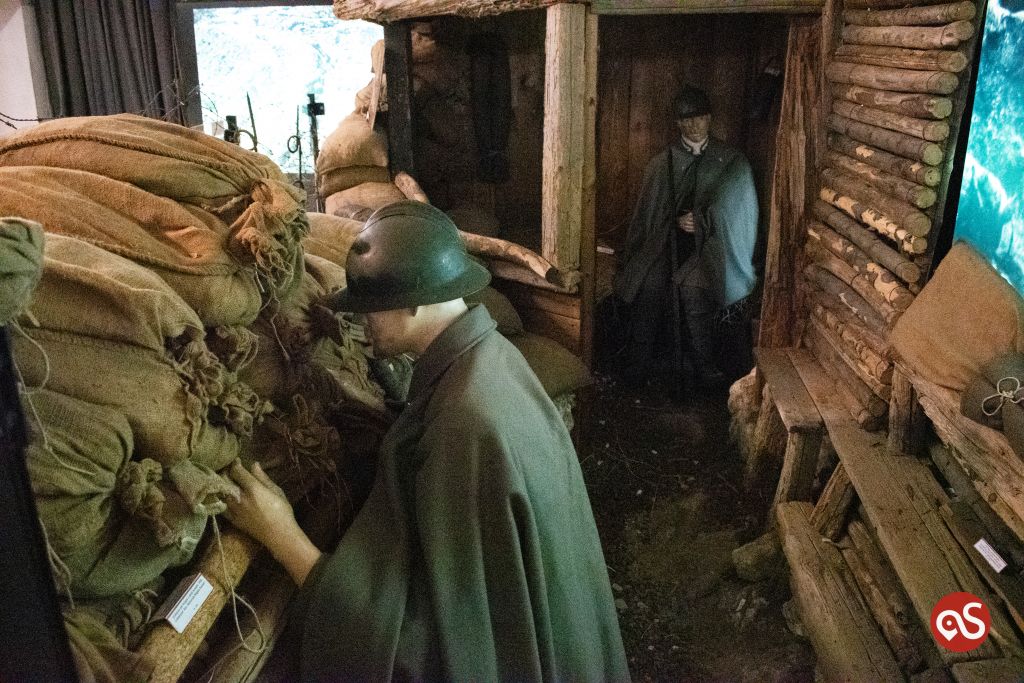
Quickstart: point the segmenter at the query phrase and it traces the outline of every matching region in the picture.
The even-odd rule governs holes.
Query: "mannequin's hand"
[[[687,213],[680,215],[677,220],[679,229],[683,232],[692,234],[696,232],[695,218],[693,212],[687,212]]]
[[[251,473],[236,461],[232,466],[229,472],[231,479],[241,488],[241,496],[238,502],[230,501],[225,515],[231,523],[273,551],[275,541],[284,535],[293,534],[298,528],[293,511],[283,492],[262,469],[258,463],[254,465]]]

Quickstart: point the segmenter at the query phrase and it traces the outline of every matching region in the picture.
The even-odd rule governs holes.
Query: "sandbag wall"
[[[13,341],[15,361],[25,383],[23,397],[33,436],[27,461],[61,594],[66,600],[65,619],[82,675],[100,680],[144,679],[154,662],[142,662],[131,652],[163,590],[162,573],[191,559],[209,523],[237,489],[220,471],[237,459],[261,462],[295,500],[321,483],[331,483],[346,463],[346,410],[382,411],[380,387],[369,375],[366,346],[357,329],[322,304],[327,293],[344,284],[344,269],[303,251],[309,225],[300,194],[269,159],[189,129],[132,115],[58,119],[7,138],[0,145],[0,216],[19,216],[45,229],[42,276],[26,311],[16,320]],[[1,223],[5,230],[26,221]]]
[[[891,391],[892,369],[887,340],[888,332],[920,291],[934,246],[937,208],[943,204],[951,136],[959,125],[954,99],[967,82],[977,24],[975,3],[969,1],[944,4],[882,0],[847,0],[842,16],[841,39],[825,69],[833,100],[827,118],[827,147],[818,176],[817,196],[808,208],[804,274],[809,312],[803,341],[836,382],[841,397],[861,426],[873,430],[883,426]]]

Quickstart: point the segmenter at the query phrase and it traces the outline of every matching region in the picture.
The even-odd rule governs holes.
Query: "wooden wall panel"
[[[768,193],[762,190],[770,181],[775,121],[752,121],[749,117],[754,80],[771,57],[776,55],[781,65],[787,23],[779,17],[747,15],[711,16],[688,15],[684,16],[601,17],[598,98],[596,231],[601,242],[617,249],[622,245],[645,168],[653,156],[678,136],[671,110],[671,98],[681,84],[691,83],[707,90],[714,110],[712,134],[744,150],[753,165],[759,192],[767,199]]]

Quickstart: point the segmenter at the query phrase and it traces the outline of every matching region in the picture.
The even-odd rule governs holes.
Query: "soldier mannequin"
[[[682,325],[689,338],[695,375],[702,385],[717,385],[725,379],[713,358],[718,343],[717,326],[722,317],[741,307],[756,283],[752,260],[757,233],[758,205],[750,165],[738,150],[710,136],[710,103],[704,92],[686,85],[674,98],[673,110],[681,137],[653,158],[647,167],[627,234],[624,255],[614,283],[615,296],[630,309],[628,376],[636,381],[656,372],[658,330],[667,323],[672,326],[673,297],[678,297]]]

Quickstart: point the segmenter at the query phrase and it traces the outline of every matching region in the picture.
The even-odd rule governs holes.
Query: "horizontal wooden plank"
[[[932,422],[940,438],[953,449],[955,456],[969,474],[980,495],[1019,538],[1024,538],[1024,463],[1013,451],[1004,434],[968,419],[961,414],[959,408],[959,395],[951,390],[937,385],[920,376],[904,365],[899,365],[918,393],[921,405]]]
[[[832,681],[900,681],[904,679],[897,663],[871,614],[868,610],[841,555],[834,545],[825,541],[809,521],[811,507],[808,503],[793,502],[780,505],[775,510],[784,552],[789,566],[792,591],[825,679]]]
[[[806,432],[822,429],[821,417],[791,361],[785,349],[757,348],[755,352],[757,359],[757,365],[765,380],[771,387],[777,410],[788,431]]]
[[[592,11],[598,14],[665,14],[710,13],[820,13],[824,5],[823,0],[593,0]]]

